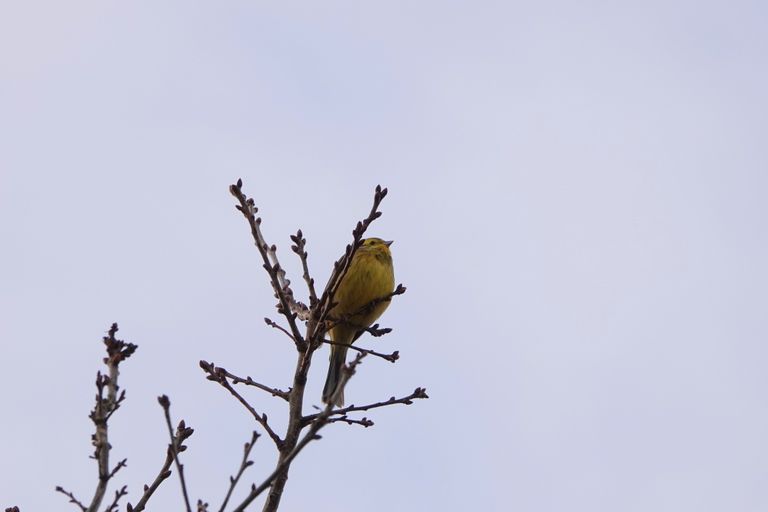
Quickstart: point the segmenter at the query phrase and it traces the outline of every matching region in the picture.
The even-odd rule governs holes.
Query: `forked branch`
[[[274,471],[259,485],[252,485],[250,493],[245,499],[233,512],[243,512],[251,502],[267,489],[271,487],[277,478],[286,472],[288,468],[297,455],[313,440],[321,439],[318,433],[328,422],[328,418],[332,414],[334,398],[337,394],[342,393],[348,381],[355,372],[357,367],[366,355],[360,353],[353,361],[344,367],[339,385],[323,411],[317,417],[310,427],[308,431],[280,461]],[[270,504],[267,501],[265,508]]]
[[[284,391],[277,388],[270,387],[255,381],[249,376],[243,378],[228,372],[225,368],[217,367],[212,363],[201,360],[199,363],[200,367],[209,375],[207,379],[217,382],[221,376],[232,380],[232,384],[235,385],[242,383],[246,385],[255,387],[264,391],[274,396],[281,398],[287,402],[289,398],[289,392]]]
[[[330,416],[345,416],[349,413],[353,412],[366,411],[373,409],[399,404],[410,405],[417,399],[428,399],[429,397],[426,392],[426,388],[418,388],[414,389],[414,392],[407,396],[399,398],[392,397],[386,401],[382,401],[361,406],[357,406],[353,405],[331,411]],[[302,420],[303,424],[307,425],[311,424],[319,418],[323,413],[319,413],[306,416]]]
[[[243,457],[238,471],[236,475],[230,477],[230,484],[224,500],[218,512],[224,512],[227,504],[244,471],[253,464],[253,461],[248,459],[250,453],[259,436],[257,432],[253,430],[250,442],[245,443],[243,452]]]
[[[179,459],[179,452],[185,450],[187,447],[176,443],[170,413],[170,400],[167,395],[158,396],[158,401],[163,409],[170,440],[169,448],[171,449],[174,460],[178,473],[183,496],[187,512],[192,512],[187,489],[186,482],[184,475],[184,468]],[[177,430],[177,436],[181,430],[185,428],[183,420]],[[192,429],[187,429],[190,430],[189,435],[192,433]]]
[[[140,512],[144,510],[149,500],[157,489],[171,474],[170,468],[174,461],[174,454],[182,452],[187,449],[183,442],[193,434],[194,430],[185,426],[183,419],[179,424],[166,451],[166,458],[160,470],[152,483],[144,486],[144,491],[140,499],[134,507],[128,502],[127,509],[128,512]]]
[[[261,218],[255,216],[258,210],[254,203],[253,199],[245,196],[242,191],[242,180],[238,180],[236,184],[230,186],[230,193],[240,202],[236,207],[246,219],[251,229],[252,236],[263,261],[263,266],[267,272],[278,302],[278,310],[288,321],[292,335],[300,351],[304,343],[296,322],[296,315],[307,310],[306,306],[301,307],[294,299],[290,283],[277,259],[276,246],[267,244],[260,230]]]
[[[204,361],[200,361],[201,368],[209,374],[208,379],[217,382],[234,396],[251,414],[256,421],[261,425],[278,448],[281,449],[284,442],[275,432],[269,424],[267,415],[263,413],[258,413],[252,405],[239,393],[232,386],[227,379],[228,372],[225,369],[217,367]]]

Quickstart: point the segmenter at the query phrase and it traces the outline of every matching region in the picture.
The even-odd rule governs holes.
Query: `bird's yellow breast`
[[[394,274],[391,255],[386,247],[382,249],[369,249],[365,247],[360,247],[354,256],[347,272],[341,282],[333,300],[338,303],[332,311],[332,317],[339,319],[346,318],[347,320],[336,325],[331,331],[331,338],[335,341],[341,343],[352,343],[359,331],[370,326],[388,308],[389,300],[383,301],[370,308],[360,311],[377,299],[388,296],[394,289]]]

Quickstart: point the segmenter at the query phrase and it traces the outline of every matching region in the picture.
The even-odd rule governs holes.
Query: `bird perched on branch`
[[[343,406],[344,401],[343,390],[337,390],[341,377],[342,370],[345,364],[348,347],[371,325],[379,318],[389,305],[394,286],[394,273],[391,253],[389,247],[392,242],[376,238],[368,238],[363,240],[354,254],[351,262],[337,289],[333,299],[336,304],[330,312],[330,316],[334,325],[330,330],[331,341],[335,343],[331,347],[330,364],[322,396],[323,402],[328,403],[333,399],[336,406]]]

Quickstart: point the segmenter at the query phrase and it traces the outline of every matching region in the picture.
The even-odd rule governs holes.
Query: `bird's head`
[[[389,246],[394,242],[392,241],[386,241],[379,238],[367,238],[362,240],[359,250],[362,251],[374,254],[381,254],[389,256],[390,252]]]

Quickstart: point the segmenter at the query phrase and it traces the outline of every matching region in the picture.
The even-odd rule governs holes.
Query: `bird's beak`
[[[391,246],[391,245],[393,242],[393,240],[389,240],[391,241],[384,241],[384,243],[387,247]]]

